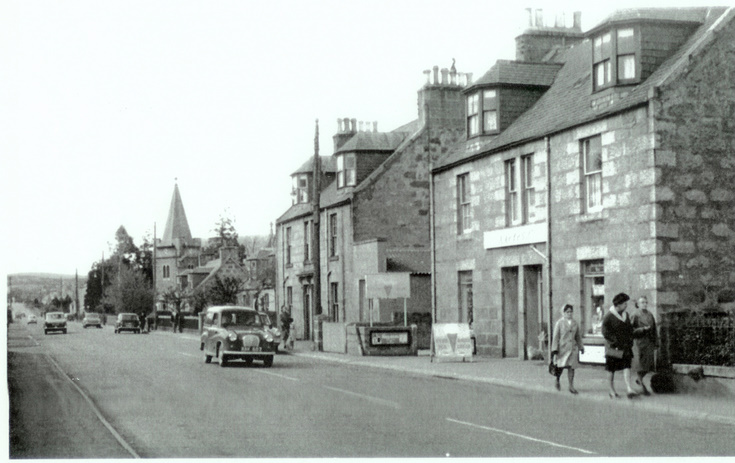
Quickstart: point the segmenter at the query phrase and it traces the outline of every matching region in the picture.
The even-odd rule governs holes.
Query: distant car
[[[90,326],[95,326],[98,328],[102,328],[103,326],[102,320],[99,314],[95,313],[86,313],[82,321],[83,328],[86,328]]]
[[[262,361],[265,367],[272,367],[277,345],[273,336],[265,323],[262,314],[251,308],[239,306],[215,306],[208,309],[203,320],[200,349],[205,355],[204,361],[209,364],[213,358],[217,358],[221,367],[226,366],[230,360],[243,360],[247,364],[251,364],[255,360]]]
[[[65,334],[67,333],[67,322],[65,314],[62,312],[49,312],[45,314],[44,327],[44,333],[47,334],[53,331],[60,331]]]
[[[259,312],[259,316],[260,315],[263,321],[264,326],[266,327],[272,336],[276,347],[275,351],[278,353],[278,347],[282,341],[282,334],[281,330],[276,327],[272,322],[271,318],[267,313],[263,312]]]
[[[35,315],[31,315],[28,317],[27,324],[37,324],[37,319]]]
[[[131,331],[135,333],[141,333],[139,319],[137,314],[133,313],[119,313],[115,325],[115,333],[117,334],[123,331]]]

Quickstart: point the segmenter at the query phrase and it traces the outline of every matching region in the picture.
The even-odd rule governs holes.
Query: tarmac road
[[[113,333],[112,327],[83,329],[79,323],[70,323],[68,335],[43,335],[42,327],[11,325],[9,342],[9,376],[11,380],[11,457],[29,458],[143,457],[148,458],[278,457],[446,457],[711,456],[735,455],[733,427],[646,412],[605,402],[579,401],[569,393],[550,399],[550,395],[499,386],[369,368],[290,355],[278,355],[272,368],[234,364],[227,368],[204,363],[195,335],[161,332],[142,335]],[[90,398],[99,416],[82,394]],[[54,361],[65,372],[52,368]]]

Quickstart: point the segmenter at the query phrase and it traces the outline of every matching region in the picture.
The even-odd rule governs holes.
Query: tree
[[[189,297],[188,299],[190,307],[192,307],[194,314],[198,314],[208,307],[208,303],[207,292],[201,288],[197,288]]]
[[[128,312],[139,313],[141,312],[148,313],[154,305],[154,295],[152,285],[146,279],[143,273],[127,266],[123,264],[120,268],[114,284],[111,285],[108,292],[103,301],[106,304],[113,305],[115,313]]]
[[[104,295],[114,278],[117,271],[116,265],[108,259],[100,262],[95,262],[88,274],[86,292],[84,298],[84,305],[85,311],[91,312],[97,310],[101,306]]]
[[[234,222],[231,218],[221,215],[220,216],[219,221],[215,224],[215,228],[213,230],[219,238],[220,246],[239,246],[238,239],[238,234],[234,226]]]
[[[116,232],[115,237],[117,243],[112,255],[117,256],[118,261],[127,264],[131,264],[135,262],[138,256],[139,249],[138,249],[133,240],[127,232],[124,226],[121,225]]]
[[[243,290],[244,284],[240,279],[228,276],[221,278],[217,275],[215,275],[214,281],[207,291],[207,300],[213,305],[218,305],[235,304],[237,301],[237,294]]]
[[[161,296],[164,302],[168,305],[173,305],[178,312],[181,308],[181,305],[185,298],[184,297],[181,290],[177,287],[172,286],[165,290]]]

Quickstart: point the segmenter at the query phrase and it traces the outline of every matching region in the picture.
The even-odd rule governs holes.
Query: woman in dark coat
[[[655,370],[655,352],[658,346],[658,339],[655,318],[651,312],[647,310],[648,302],[646,296],[640,296],[635,304],[639,311],[631,317],[635,337],[633,349],[634,355],[632,365],[632,369],[637,375],[636,384],[642,388],[643,395],[651,395],[646,387],[643,380],[646,374]]]
[[[620,398],[614,387],[614,376],[616,371],[623,370],[624,379],[627,389],[627,397],[631,398],[636,395],[630,384],[630,371],[633,354],[632,348],[634,340],[633,327],[627,312],[627,302],[630,298],[626,293],[620,293],[613,298],[613,305],[603,318],[602,327],[602,334],[605,340],[606,369],[609,373],[610,398]]]

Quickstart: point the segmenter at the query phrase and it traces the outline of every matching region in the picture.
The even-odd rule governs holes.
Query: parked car
[[[117,334],[123,331],[131,331],[134,333],[141,333],[139,319],[137,314],[133,313],[119,313],[115,325],[115,333]]]
[[[35,315],[31,315],[28,317],[27,324],[37,324],[37,319]]]
[[[45,314],[44,327],[44,333],[47,334],[53,331],[60,331],[65,334],[67,333],[67,321],[64,312],[49,312]]]
[[[200,349],[205,355],[205,362],[210,363],[213,358],[217,358],[221,367],[226,366],[230,360],[242,360],[247,364],[251,364],[255,360],[262,361],[265,367],[272,367],[277,345],[273,336],[264,321],[262,314],[251,308],[240,306],[215,306],[208,309],[203,319]]]
[[[82,321],[83,328],[86,328],[90,326],[95,326],[98,328],[102,328],[103,326],[102,320],[99,314],[95,313],[85,313],[84,317]]]

